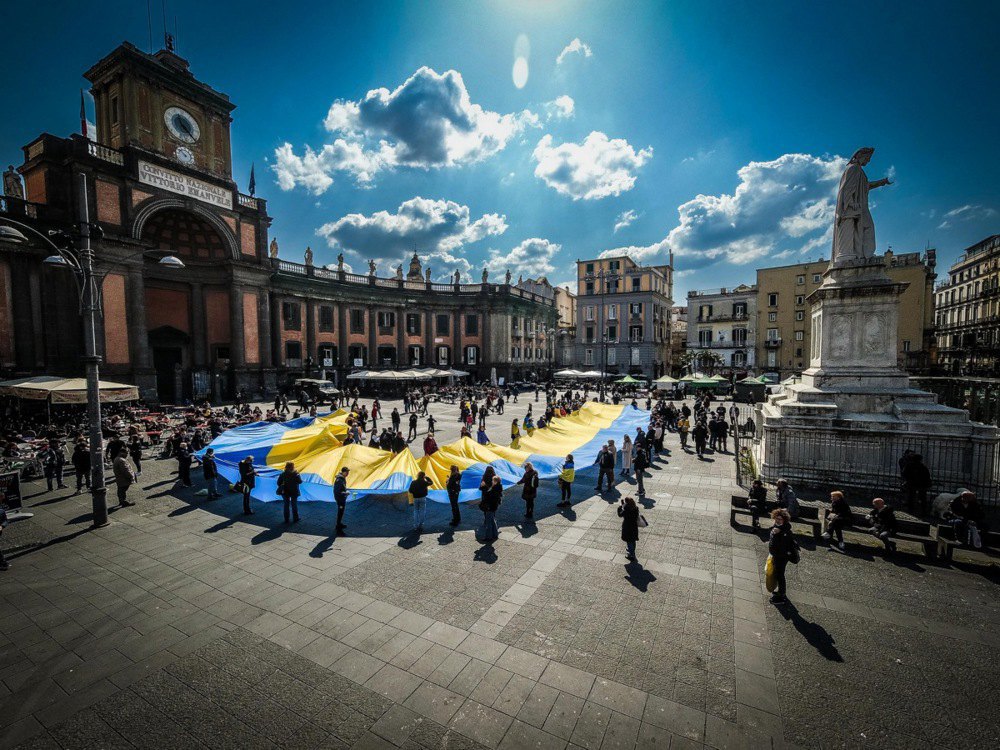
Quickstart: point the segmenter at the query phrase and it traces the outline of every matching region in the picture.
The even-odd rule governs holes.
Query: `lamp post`
[[[78,287],[80,310],[83,320],[85,372],[86,376],[91,468],[92,519],[95,529],[108,525],[108,516],[103,458],[103,442],[99,379],[99,365],[102,359],[98,352],[96,334],[98,323],[103,318],[99,286],[107,274],[94,271],[94,255],[90,241],[92,228],[89,220],[86,175],[81,172],[78,176],[78,245],[74,250],[72,240],[65,232],[49,231],[50,236],[59,238],[65,246],[61,247],[32,227],[5,217],[0,220],[8,224],[0,234],[0,238],[23,244],[28,244],[27,232],[55,252],[42,262],[47,265],[73,271]],[[175,269],[183,268],[185,264],[176,257],[168,255],[157,261],[164,267]],[[122,260],[127,260],[146,254],[144,250]],[[100,226],[94,226],[95,233],[102,233]]]

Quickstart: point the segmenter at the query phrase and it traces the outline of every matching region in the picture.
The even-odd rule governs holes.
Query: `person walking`
[[[571,507],[571,494],[572,484],[575,478],[575,468],[573,456],[568,454],[560,472],[558,480],[561,492],[561,501],[557,503],[557,507]]]
[[[127,507],[135,504],[127,499],[127,493],[129,488],[135,481],[135,475],[132,468],[126,459],[127,451],[122,449],[115,458],[113,462],[113,472],[116,484],[119,507]]]
[[[63,470],[65,463],[65,456],[62,447],[57,440],[49,440],[48,446],[41,451],[40,458],[42,462],[48,490],[52,492],[54,480],[60,489],[66,487],[63,480]]]
[[[502,501],[502,485],[500,477],[494,473],[486,487],[485,478],[481,488],[483,499],[480,503],[484,513],[484,522],[481,541],[485,542],[496,541],[499,537],[499,531],[496,519],[496,513]]]
[[[187,443],[182,441],[178,446],[175,455],[178,465],[179,479],[185,487],[191,487],[192,483],[190,475],[190,471],[193,458]]]
[[[348,467],[342,467],[335,480],[334,485],[334,498],[337,505],[337,517],[335,530],[335,534],[343,535],[347,527],[343,523],[343,519],[349,494],[347,484],[347,480],[350,470]]]
[[[459,503],[459,499],[461,488],[461,473],[456,465],[451,465],[449,474],[446,485],[446,488],[452,512],[451,526],[456,526],[460,524],[461,518]]]
[[[518,420],[516,418],[512,420],[511,429],[511,442],[510,446],[514,448],[518,447],[520,436],[520,429],[518,424]]]
[[[703,459],[706,448],[706,444],[709,432],[704,420],[699,420],[693,430],[692,434],[695,444],[696,452],[699,459]]]
[[[214,500],[220,497],[217,486],[218,480],[218,471],[213,448],[208,448],[202,459],[202,466],[203,474],[208,486],[208,501]]]
[[[410,413],[408,424],[409,429],[407,439],[407,443],[417,438],[417,430],[418,416],[415,411]]]
[[[525,503],[525,519],[533,520],[533,514],[535,501],[539,484],[539,475],[530,462],[524,463],[524,474],[517,484],[523,485],[522,498]]]
[[[428,490],[430,486],[431,482],[426,476],[425,472],[420,471],[417,476],[410,484],[408,490],[413,508],[413,519],[414,525],[413,530],[418,533],[422,532],[425,518]]]
[[[298,523],[299,519],[297,504],[300,496],[300,486],[302,482],[301,476],[295,468],[294,462],[288,461],[283,471],[279,476],[277,482],[278,493],[283,499],[284,522],[289,524],[290,510],[292,522]]]
[[[91,461],[89,448],[84,440],[81,439],[76,442],[71,459],[74,469],[76,480],[76,489],[75,494],[79,494],[82,490],[84,483],[88,491],[91,487]]]
[[[137,477],[142,476],[142,451],[143,447],[140,439],[138,435],[132,435],[127,446],[129,456],[135,468]]]
[[[401,417],[398,408],[394,407],[391,413],[391,421],[393,432],[399,432],[401,421]]]
[[[677,430],[682,450],[687,451],[688,436],[690,429],[690,423],[688,417],[682,416],[677,422]]]
[[[786,592],[785,570],[789,561],[796,552],[795,542],[791,531],[791,519],[787,511],[782,508],[777,508],[771,514],[773,521],[768,543],[768,551],[770,555],[775,586],[773,593],[770,599],[771,603],[781,603],[787,601]]]
[[[639,496],[645,496],[644,480],[645,476],[645,471],[648,467],[649,463],[646,452],[642,450],[637,450],[634,462],[635,472],[637,484],[637,492]]]
[[[621,451],[622,455],[622,465],[621,476],[628,477],[631,473],[633,462],[633,445],[630,436],[626,434],[624,437]]]
[[[622,520],[621,539],[626,543],[627,557],[631,562],[636,560],[635,554],[638,535],[640,512],[632,496],[622,498],[617,509],[617,514]]]
[[[253,456],[249,454],[246,458],[239,462],[238,467],[241,488],[243,500],[243,511],[244,515],[253,515],[250,505],[250,499],[251,493],[254,488],[257,474],[253,464]]]

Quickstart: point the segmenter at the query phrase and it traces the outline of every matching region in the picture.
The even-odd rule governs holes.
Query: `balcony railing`
[[[765,349],[779,349],[782,344],[782,339],[778,338],[779,339],[765,339],[764,344]]]

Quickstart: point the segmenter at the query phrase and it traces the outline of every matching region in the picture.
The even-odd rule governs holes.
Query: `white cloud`
[[[636,151],[625,139],[610,139],[603,132],[593,131],[580,144],[568,142],[554,147],[551,135],[545,135],[534,148],[533,156],[536,162],[535,175],[558,192],[571,197],[575,200],[583,199],[588,200],[618,195],[633,188],[636,177],[635,172],[651,158],[653,151],[651,147]]]
[[[560,53],[557,57],[556,61],[557,65],[562,64],[569,56],[578,54],[588,58],[592,56],[592,49],[578,38],[574,38]]]
[[[953,226],[955,222],[988,218],[996,215],[997,211],[990,207],[983,206],[979,204],[967,204],[945,212],[943,217],[943,221],[938,225],[938,229],[947,229]],[[933,210],[930,215],[933,217]]]
[[[678,207],[680,222],[664,239],[686,265],[705,266],[720,258],[736,263],[745,263],[786,250],[790,245],[806,253],[823,245],[823,235],[815,236],[822,230],[827,233],[832,226],[837,186],[846,163],[844,158],[837,156],[818,157],[806,154],[785,154],[772,161],[749,163],[738,171],[739,183],[732,194],[700,195]]]
[[[564,94],[549,102],[542,104],[548,119],[568,119],[574,117],[575,111],[575,101],[569,96]]]
[[[289,142],[276,149],[274,170],[281,188],[286,191],[300,185],[316,194],[324,192],[332,184],[335,173],[348,173],[359,185],[369,185],[380,171],[404,167],[428,169],[467,164],[482,160],[504,149],[512,137],[527,127],[539,127],[539,117],[530,111],[501,114],[472,103],[461,74],[451,69],[440,75],[427,67],[422,67],[395,89],[380,88],[371,90],[360,101],[338,100],[331,105],[323,124],[334,140],[316,150],[307,145],[302,156],[297,155]]]
[[[353,213],[319,227],[317,234],[325,238],[330,247],[340,247],[364,260],[373,259],[387,270],[392,270],[399,262],[406,261],[415,252],[428,264],[445,276],[456,268],[467,274],[472,266],[458,251],[467,244],[478,242],[487,237],[502,235],[507,229],[506,217],[492,212],[473,220],[468,206],[449,201],[415,197],[402,203],[394,213],[379,211],[367,216],[359,213]]]
[[[87,132],[87,136],[90,141],[97,141],[97,129],[96,124],[88,120],[86,122]]]
[[[739,183],[732,194],[700,195],[678,207],[679,223],[661,240],[648,245],[619,247],[601,252],[602,257],[626,255],[645,263],[666,263],[671,248],[676,255],[678,265],[690,269],[703,267],[722,260],[737,264],[749,263],[764,257],[779,259],[829,248],[835,207],[836,189],[847,160],[838,156],[817,157],[805,154],[786,154],[770,162],[752,162],[738,170]]]
[[[618,214],[614,226],[614,233],[629,226],[639,218],[639,214],[634,209],[628,209]]]
[[[555,269],[551,262],[556,253],[561,249],[561,245],[539,238],[531,238],[523,241],[511,250],[505,252],[491,248],[486,264],[491,271],[504,272],[509,268],[514,275],[522,274],[530,276],[535,276],[550,273]]]

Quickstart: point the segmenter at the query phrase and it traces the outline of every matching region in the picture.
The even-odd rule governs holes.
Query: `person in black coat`
[[[457,526],[461,521],[461,517],[459,503],[459,498],[461,487],[461,473],[456,465],[450,466],[450,473],[447,481],[446,488],[452,512],[451,526]]]
[[[79,494],[85,484],[88,491],[91,487],[91,480],[90,476],[91,468],[91,460],[89,447],[84,440],[80,440],[75,444],[71,459],[74,467],[76,479],[76,493]]]
[[[192,454],[186,442],[181,442],[178,446],[175,455],[178,465],[179,478],[183,485],[187,487],[192,486],[190,471],[192,463]]]
[[[755,479],[753,482],[749,492],[749,508],[751,512],[753,528],[759,528],[759,518],[766,514],[766,499],[767,491],[760,479]]]
[[[603,491],[604,478],[607,478],[608,491],[614,488],[614,471],[616,463],[616,454],[612,453],[606,444],[598,455],[596,462],[599,467],[599,473],[597,483],[595,490],[599,492]]]
[[[869,521],[872,527],[871,533],[883,543],[887,554],[895,553],[896,549],[896,543],[890,539],[895,534],[897,526],[896,518],[893,509],[885,503],[884,498],[875,498],[872,502],[873,508],[869,515]]]
[[[907,508],[911,513],[918,512],[922,515],[926,515],[928,508],[928,491],[931,485],[931,476],[928,468],[923,462],[922,455],[907,451],[899,462],[903,490],[907,504]]]
[[[522,498],[525,502],[525,513],[524,517],[529,520],[533,518],[534,505],[539,484],[539,475],[530,462],[524,463],[524,474],[517,484],[523,485]]]
[[[703,458],[706,448],[706,443],[708,438],[709,432],[704,420],[699,420],[691,432],[694,439],[697,456]]]
[[[301,476],[295,469],[294,462],[287,462],[283,471],[279,476],[277,483],[278,493],[284,501],[284,522],[289,523],[289,511],[291,510],[292,521],[297,523],[299,519],[297,507],[297,502],[300,495]]]
[[[208,500],[214,500],[220,497],[217,489],[218,475],[216,460],[214,456],[214,449],[209,448],[202,459],[202,466],[203,474],[208,486]]]
[[[647,453],[644,449],[636,445],[636,453],[633,464],[637,483],[637,491],[640,496],[645,496],[644,481],[646,468],[648,468],[649,464]]]
[[[776,583],[776,587],[770,599],[772,603],[786,602],[786,589],[785,570],[792,555],[795,543],[792,534],[790,516],[786,510],[779,508],[773,511],[771,515],[774,522],[769,536],[768,549],[772,559],[773,571]]]
[[[487,473],[484,471],[484,479],[480,486],[482,495],[481,508],[484,514],[484,523],[481,536],[481,541],[488,542],[497,540],[499,536],[498,526],[496,522],[496,513],[502,501],[502,494],[503,490],[500,478],[494,472],[487,481]],[[487,467],[487,472],[493,468]]]
[[[826,523],[827,529],[822,536],[830,542],[829,550],[837,549],[844,552],[845,547],[843,539],[843,528],[850,526],[852,519],[852,511],[843,493],[839,491],[830,492],[831,507],[826,510]],[[836,548],[834,544],[834,537],[836,537]]]
[[[622,498],[617,509],[618,516],[622,518],[622,522],[621,539],[626,543],[627,553],[627,558],[632,561],[636,561],[635,550],[638,539],[639,517],[640,515],[638,507],[631,496]]]
[[[253,465],[253,456],[249,454],[246,458],[239,462],[238,467],[242,488],[243,504],[243,511],[244,515],[249,515],[253,514],[250,505],[250,498],[252,490],[255,488],[255,482],[257,474]]]

